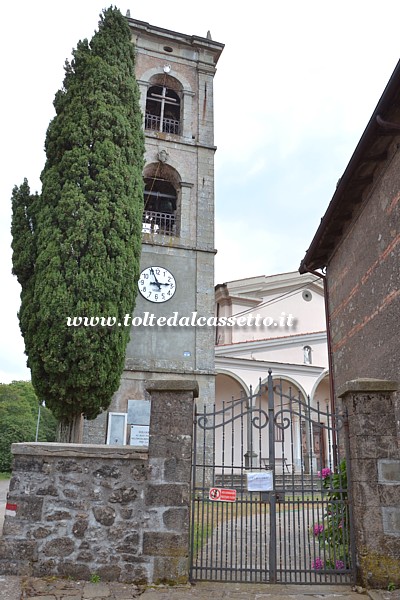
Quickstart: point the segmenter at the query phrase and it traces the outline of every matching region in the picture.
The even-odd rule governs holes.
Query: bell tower
[[[114,397],[108,414],[101,415],[93,424],[85,423],[84,441],[91,443],[133,443],[129,436],[132,423],[143,410],[147,414],[146,404],[149,400],[144,381],[159,379],[196,379],[199,386],[199,397],[204,403],[214,402],[214,328],[205,324],[205,318],[214,316],[214,152],[213,77],[224,45],[212,40],[209,32],[205,38],[171,31],[128,17],[136,52],[136,77],[140,88],[145,138],[144,205],[142,236],[141,275],[126,359],[120,387]],[[110,434],[113,417],[116,434]],[[125,426],[127,434],[125,440],[122,431]]]

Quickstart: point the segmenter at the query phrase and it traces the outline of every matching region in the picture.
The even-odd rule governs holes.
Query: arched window
[[[179,189],[179,177],[176,171],[167,165],[161,162],[148,165],[145,170],[144,181],[145,186],[144,197],[143,233],[147,233],[167,235],[178,235],[177,218],[177,210],[178,204],[177,189]]]
[[[163,85],[153,85],[148,89],[146,102],[145,121],[145,129],[180,135],[180,124],[181,118],[180,114],[181,108],[180,96],[172,89]]]

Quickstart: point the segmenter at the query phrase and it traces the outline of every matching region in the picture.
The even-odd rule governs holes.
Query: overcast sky
[[[216,205],[216,283],[249,276],[296,270],[308,247],[336,186],[399,58],[400,39],[399,32],[400,5],[398,0],[338,0],[334,2],[307,0],[254,0],[245,3],[204,0],[200,3],[177,0],[134,1],[131,5],[128,0],[117,4],[123,13],[129,8],[133,17],[164,28],[205,37],[209,29],[214,40],[225,44],[215,79]],[[39,176],[44,164],[43,149],[46,129],[54,113],[52,102],[55,92],[62,86],[64,62],[79,39],[92,36],[102,9],[109,5],[103,0],[71,0],[67,2],[19,0],[2,5],[1,54],[2,58],[1,133],[2,164],[1,175],[0,230],[1,256],[0,277],[3,284],[1,297],[0,382],[30,378],[17,318],[20,288],[11,273],[10,198],[13,186],[28,178],[32,191],[40,190]]]

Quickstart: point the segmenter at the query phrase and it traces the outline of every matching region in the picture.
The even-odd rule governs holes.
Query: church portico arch
[[[249,387],[241,377],[227,370],[217,370],[216,377],[216,402],[221,398],[227,399],[229,397],[238,397],[241,395],[248,395],[250,392]]]

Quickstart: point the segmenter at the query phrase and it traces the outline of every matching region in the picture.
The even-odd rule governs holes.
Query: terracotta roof
[[[365,197],[365,193],[373,182],[375,172],[382,163],[387,159],[389,147],[396,136],[400,135],[400,61],[399,61],[373,113],[361,138],[338,184],[335,192],[317,230],[309,248],[300,264],[299,270],[301,274],[325,267],[333,250],[340,239],[347,222],[351,220],[355,210],[359,207]]]

